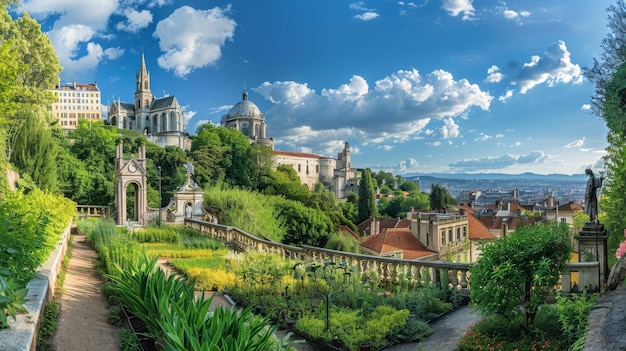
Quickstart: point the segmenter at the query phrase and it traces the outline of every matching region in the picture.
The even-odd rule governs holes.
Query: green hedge
[[[20,285],[25,285],[35,274],[35,270],[45,262],[54,248],[76,210],[76,206],[74,202],[66,198],[44,192],[40,190],[34,190],[27,194],[20,192],[8,193],[5,199],[0,205],[0,267],[9,271],[9,277],[15,280]]]

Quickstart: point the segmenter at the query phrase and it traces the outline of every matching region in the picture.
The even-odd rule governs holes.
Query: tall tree
[[[591,99],[593,113],[604,120],[610,131],[607,137],[608,145],[607,154],[604,158],[607,170],[607,176],[602,190],[604,193],[599,205],[605,216],[601,216],[601,222],[609,229],[608,248],[612,253],[618,246],[623,237],[622,233],[626,225],[626,144],[624,140],[626,133],[626,82],[626,6],[623,0],[619,0],[608,7],[608,27],[610,31],[602,41],[601,46],[603,50],[600,58],[595,58],[592,67],[583,69],[584,76],[595,85],[595,92]],[[609,255],[609,265],[615,259],[614,255]]]
[[[14,148],[10,161],[17,166],[20,171],[30,176],[39,188],[52,192],[58,192],[57,168],[57,145],[47,124],[39,115],[32,113],[24,117],[25,121],[17,132]]]
[[[358,212],[357,225],[361,223],[369,218],[377,216],[377,208],[376,201],[375,192],[370,169],[368,168],[362,172],[360,182],[359,180],[358,199]]]
[[[430,209],[438,211],[445,211],[447,206],[447,202],[446,189],[438,183],[434,183],[431,185],[431,189],[429,197],[430,201]]]

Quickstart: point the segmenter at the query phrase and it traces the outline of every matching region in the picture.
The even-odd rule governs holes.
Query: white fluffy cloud
[[[313,145],[321,140],[329,140],[335,136],[341,140],[353,138],[364,144],[398,143],[433,134],[425,129],[432,120],[440,120],[443,125],[438,128],[438,137],[453,138],[460,136],[460,130],[454,118],[466,114],[473,106],[488,111],[493,97],[465,79],[456,79],[448,72],[439,69],[423,76],[415,69],[398,71],[375,82],[372,86],[361,76],[353,76],[348,83],[342,84],[338,87],[322,89],[319,93],[302,83],[292,82],[265,82],[253,90],[275,105],[265,113],[268,124],[279,123],[283,126],[283,135],[274,135],[279,139],[283,139],[287,143],[297,145],[296,140],[304,145]],[[296,121],[293,116],[299,116]]]
[[[118,23],[116,27],[120,30],[123,30],[128,32],[135,33],[142,29],[146,27],[152,22],[153,16],[151,12],[147,10],[138,11],[134,9],[129,8],[124,11],[124,16],[126,17],[126,21]]]
[[[379,14],[375,12],[366,12],[362,14],[355,15],[354,18],[361,20],[366,21],[372,20],[380,16],[379,15]]]
[[[500,70],[498,66],[494,65],[492,65],[487,71],[488,74],[486,79],[485,80],[486,83],[497,83],[503,80],[504,79],[504,75],[498,71],[500,71]]]
[[[56,50],[61,64],[64,68],[63,76],[67,79],[74,79],[83,72],[94,69],[102,59],[114,57],[124,50],[117,48],[112,52],[109,47],[105,49],[95,40],[104,35],[109,18],[118,8],[118,0],[94,0],[90,1],[74,0],[55,1],[47,0],[23,0],[19,11],[26,11],[35,18],[42,20],[52,16],[56,17],[53,27],[47,34]]]
[[[215,8],[208,10],[197,10],[188,6],[183,6],[174,11],[170,16],[162,20],[157,24],[154,35],[159,41],[159,47],[165,53],[157,59],[159,66],[167,70],[173,70],[177,76],[184,77],[195,69],[214,64],[221,56],[221,48],[227,40],[232,40],[237,23],[227,16],[230,8]]]
[[[535,151],[525,155],[517,155],[507,154],[496,157],[485,157],[476,159],[462,160],[451,163],[448,165],[456,171],[481,171],[491,169],[498,169],[521,164],[540,163],[544,162],[551,157],[540,151]]]
[[[564,148],[578,148],[584,145],[585,139],[585,137],[581,138],[583,139],[579,139],[565,145]]]
[[[443,0],[442,8],[447,11],[450,15],[455,17],[462,13],[463,15],[462,20],[469,20],[473,18],[475,14],[475,9],[472,4],[472,0]]]
[[[538,85],[544,83],[553,86],[560,83],[567,83],[580,84],[583,78],[580,66],[571,62],[570,55],[571,55],[563,41],[558,41],[548,48],[542,57],[537,55],[532,56],[530,62],[524,63],[520,71],[511,83],[520,86],[520,91],[523,95],[529,90]]]

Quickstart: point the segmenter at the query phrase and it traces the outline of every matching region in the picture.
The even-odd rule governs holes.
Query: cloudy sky
[[[601,53],[600,42],[606,35],[608,0],[568,0],[518,1],[478,0],[366,1],[321,0],[315,1],[275,0],[270,1],[140,0],[21,0],[22,5],[12,13],[19,17],[24,10],[39,20],[56,49],[63,68],[61,82],[99,83],[105,106],[118,99],[133,102],[136,73],[144,51],[154,96],[175,95],[188,114],[188,131],[193,135],[199,123],[216,122],[248,91],[249,97],[265,114],[268,136],[275,138],[277,150],[308,152],[335,158],[346,140],[351,144],[353,167],[390,171],[395,174],[483,172],[583,174],[587,166],[599,170],[606,143],[606,126],[588,110],[593,87],[581,74]]]

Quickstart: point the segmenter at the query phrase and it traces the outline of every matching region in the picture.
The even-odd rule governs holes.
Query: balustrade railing
[[[248,251],[252,250],[262,252],[279,254],[287,258],[321,264],[330,261],[343,264],[347,267],[357,267],[358,273],[363,274],[370,271],[378,272],[380,282],[397,283],[403,281],[413,285],[422,286],[434,284],[436,286],[470,290],[469,275],[470,264],[435,261],[419,261],[388,257],[383,257],[351,253],[309,246],[296,247],[258,238],[235,227],[211,223],[199,220],[185,219],[185,226],[212,237],[233,245],[239,250]],[[558,288],[565,293],[597,290],[599,284],[599,278],[598,262],[584,262],[580,263],[569,263],[567,271],[562,273]]]
[[[78,218],[87,217],[101,217],[112,218],[112,206],[84,205],[76,205],[77,214]]]

